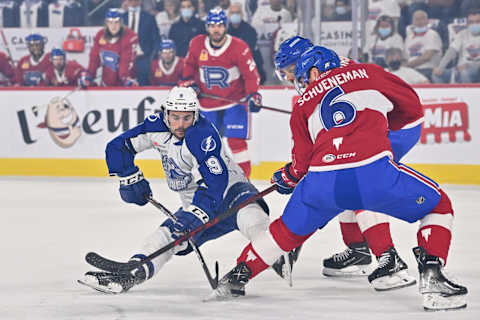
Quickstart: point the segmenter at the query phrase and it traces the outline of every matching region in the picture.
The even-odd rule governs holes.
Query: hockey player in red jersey
[[[176,49],[175,44],[171,39],[166,39],[161,41],[159,52],[159,58],[151,62],[150,82],[152,85],[171,86],[175,86],[180,80],[182,76],[183,69],[184,63],[184,59],[180,57],[176,56]]]
[[[109,9],[106,14],[105,21],[105,27],[97,33],[94,39],[94,43],[89,56],[88,74],[81,78],[82,85],[87,86],[92,82],[96,75],[98,67],[102,67],[102,76],[101,85],[106,86],[131,86],[138,85],[134,77],[134,66],[136,47],[138,44],[138,37],[135,32],[125,27],[122,22],[122,12],[118,9]]]
[[[49,67],[46,72],[46,84],[49,86],[75,86],[77,85],[82,74],[86,71],[84,67],[75,61],[67,61],[65,52],[63,49],[55,48],[50,51],[50,59],[51,63]]]
[[[407,273],[408,266],[399,256],[394,246],[390,231],[388,217],[384,214],[361,210],[356,211],[346,210],[338,215],[343,239],[348,248],[344,251],[336,254],[329,258],[324,260],[322,273],[327,276],[346,277],[367,275],[371,261],[370,249],[377,258],[379,265],[367,278],[375,290],[382,291],[406,287],[415,284],[416,280]],[[300,58],[301,54],[315,45],[309,40],[299,36],[295,36],[284,41],[280,46],[275,56],[275,63],[276,73],[280,80],[288,81],[294,84],[295,77],[294,72],[296,63]],[[411,104],[415,107],[404,110],[404,114],[411,114],[412,122],[407,124],[400,130],[395,131],[389,130],[389,139],[392,145],[394,160],[398,162],[419,140],[423,115],[422,106],[418,104]],[[391,268],[388,264],[382,263],[387,260],[397,261],[396,268]],[[344,66],[354,62],[346,58],[339,57]],[[390,113],[395,114],[403,114],[396,109],[404,107],[398,104]]]
[[[226,139],[235,159],[248,178],[252,169],[246,140],[250,138],[250,112],[259,112],[261,103],[261,96],[258,92],[260,79],[252,54],[247,44],[242,40],[227,34],[227,18],[225,12],[218,7],[209,11],[206,21],[208,35],[199,35],[191,40],[189,50],[185,62],[182,85],[187,86],[195,84],[200,90],[200,102],[204,116],[214,123]],[[245,101],[245,105],[241,104],[231,104],[230,100],[239,101]]]
[[[229,297],[242,292],[246,283],[273,263],[282,253],[297,247],[341,212],[345,210],[368,210],[384,213],[411,223],[419,220],[420,226],[417,235],[418,246],[413,249],[420,275],[419,288],[423,298],[423,306],[426,311],[451,310],[466,307],[467,288],[454,282],[444,271],[450,245],[453,219],[453,209],[449,197],[434,181],[409,167],[393,161],[391,144],[388,138],[388,113],[397,105],[401,105],[403,110],[415,110],[415,104],[420,104],[419,98],[411,87],[399,78],[372,64],[350,64],[342,65],[336,53],[324,47],[315,46],[302,55],[295,68],[295,80],[306,89],[293,108],[290,123],[293,141],[292,162],[274,173],[272,180],[281,194],[293,193],[281,217],[271,223],[267,231],[254,238],[244,249],[237,261],[237,266],[222,278],[212,297],[217,298]],[[396,114],[390,125],[390,130],[399,130],[415,118],[413,113]],[[394,266],[396,261],[383,261]]]
[[[45,85],[45,74],[49,64],[49,55],[44,52],[45,38],[39,34],[31,34],[25,38],[25,40],[30,54],[25,56],[18,61],[16,71],[16,77],[15,84],[22,86],[41,86]]]
[[[7,55],[2,52],[0,52],[0,86],[8,86],[13,84],[15,80],[15,69],[11,63]]]

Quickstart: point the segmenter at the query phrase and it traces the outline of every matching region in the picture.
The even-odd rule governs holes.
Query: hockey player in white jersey
[[[148,182],[134,162],[136,154],[149,149],[155,149],[160,155],[169,188],[180,195],[182,206],[175,214],[176,220],[168,219],[148,237],[127,263],[135,263],[162,247],[173,241],[180,235],[209,221],[219,214],[258,193],[254,186],[249,183],[240,167],[230,158],[215,127],[209,121],[199,114],[199,102],[192,88],[176,87],[171,90],[163,107],[163,113],[148,116],[143,123],[125,132],[108,143],[106,150],[106,160],[110,175],[118,175],[120,182],[120,195],[125,202],[145,205],[152,192]],[[136,269],[131,273],[118,273],[90,271],[79,282],[99,291],[107,293],[121,293],[142,282],[153,277],[173,255],[184,255],[192,252],[192,247],[185,242]],[[193,239],[197,246],[235,230],[239,230],[249,240],[257,233],[265,231],[269,223],[268,207],[262,199],[245,207],[236,214],[196,235]]]

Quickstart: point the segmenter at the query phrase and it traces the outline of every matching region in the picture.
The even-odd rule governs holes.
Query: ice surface
[[[208,283],[194,254],[186,257],[174,257],[156,277],[124,295],[111,296],[98,293],[75,282],[90,268],[84,261],[84,255],[89,251],[95,251],[110,258],[124,260],[129,257],[145,237],[163,221],[163,215],[153,206],[140,207],[123,203],[118,195],[116,179],[18,178],[0,177],[0,245],[2,261],[0,265],[0,319],[283,319],[360,319],[364,320],[387,319],[480,319],[480,252],[478,239],[480,188],[468,186],[444,186],[453,201],[456,218],[448,268],[469,289],[468,306],[465,311],[432,313],[423,312],[417,286],[390,292],[376,293],[369,285],[367,279],[334,279],[321,276],[322,259],[344,249],[337,220],[333,220],[329,225],[308,240],[294,269],[294,287],[290,288],[272,271],[265,272],[247,285],[247,297],[234,301],[205,303],[201,301],[210,291]],[[206,244],[201,249],[210,267],[219,260],[221,276],[233,267],[236,258],[246,242],[237,232]],[[416,226],[395,220],[391,224],[392,235],[401,256],[408,264],[412,275],[418,276],[411,248],[416,245]],[[179,208],[179,199],[162,180],[152,180],[151,185],[156,199],[172,210]],[[272,217],[279,216],[288,197],[272,194],[265,197],[272,209]],[[257,182],[259,190],[268,186],[265,182]]]

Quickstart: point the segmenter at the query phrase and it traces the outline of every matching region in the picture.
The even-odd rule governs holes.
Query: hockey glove
[[[204,211],[198,207],[193,205],[190,205],[187,211],[182,209],[178,210],[175,214],[177,221],[173,224],[174,234],[173,232],[174,237],[182,234],[189,231],[193,230],[203,224],[207,223],[210,219],[209,215]]]
[[[122,200],[128,203],[134,203],[141,206],[145,205],[148,201],[147,198],[152,195],[152,192],[148,181],[144,177],[142,172],[135,166],[136,171],[131,174],[126,176],[120,177],[120,186],[119,190]]]
[[[282,194],[288,194],[292,193],[295,187],[300,180],[292,175],[290,171],[291,163],[289,163],[282,168],[274,172],[273,176],[270,183],[277,185],[277,191]]]
[[[136,79],[135,79],[128,77],[124,77],[122,80],[122,82],[123,86],[128,87],[135,87],[139,85]]]
[[[87,87],[92,86],[93,78],[89,76],[87,72],[82,72],[79,78],[78,79],[78,85],[82,87],[82,89],[86,89]]]
[[[247,101],[249,109],[250,112],[255,113],[259,112],[261,110],[262,102],[262,97],[260,93],[256,92],[253,93],[247,96]]]
[[[197,96],[199,95],[201,91],[199,86],[198,86],[194,80],[183,80],[178,82],[178,86],[183,87],[189,87],[193,89],[197,95]]]

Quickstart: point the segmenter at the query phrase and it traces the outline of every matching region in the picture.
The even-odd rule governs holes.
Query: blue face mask
[[[230,17],[230,22],[233,24],[238,24],[242,21],[241,14],[237,14],[239,13],[235,14],[232,14]]]
[[[188,19],[192,17],[193,15],[193,9],[191,8],[182,8],[181,11],[181,16],[186,19]]]
[[[390,29],[392,28],[378,28],[378,32],[382,38],[384,38],[390,35],[392,30]]]
[[[422,27],[415,27],[414,26],[413,31],[418,34],[421,33],[425,33],[428,29],[428,27],[426,26]]]
[[[473,34],[479,34],[480,32],[480,24],[470,24],[468,28],[469,28],[469,31]]]

